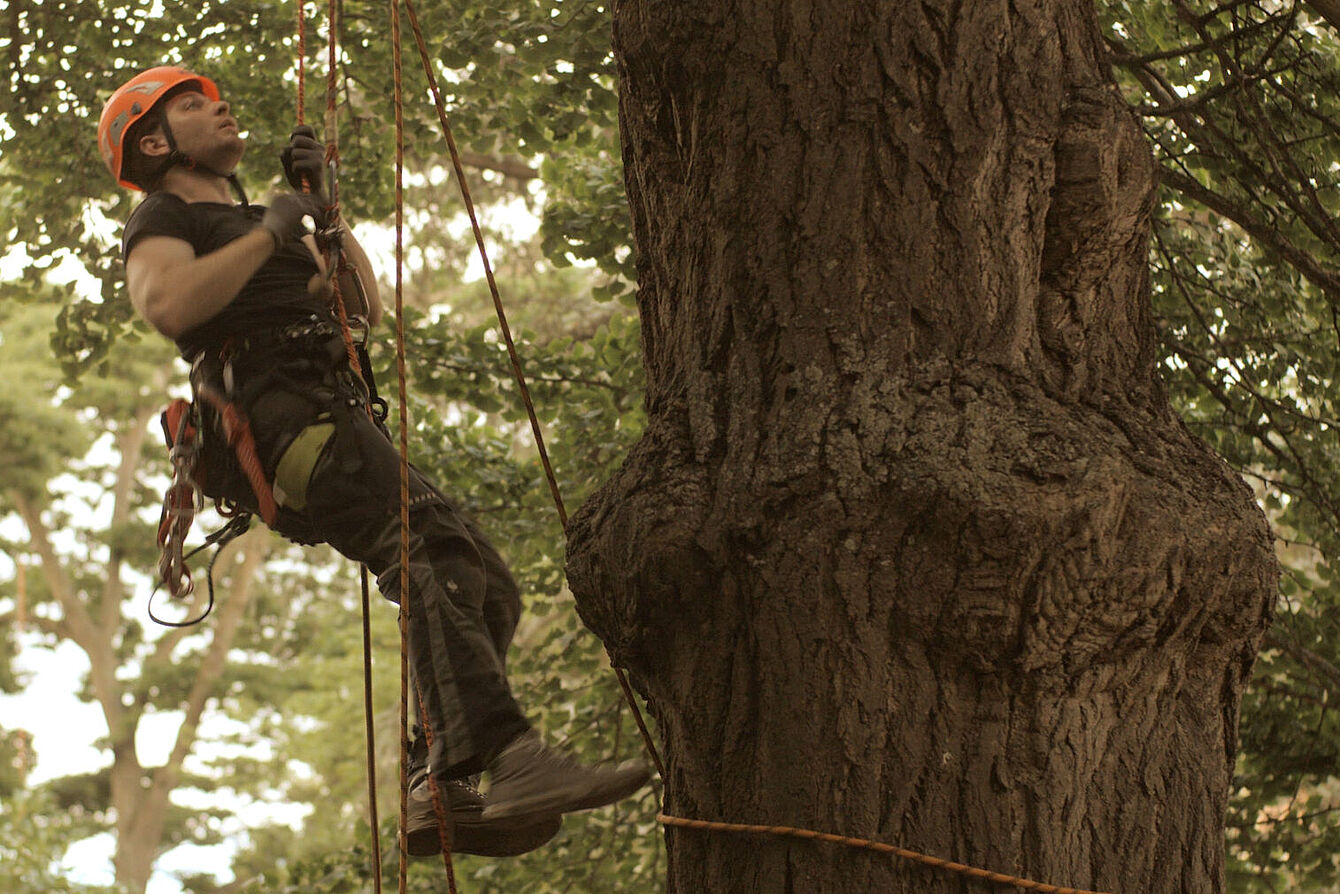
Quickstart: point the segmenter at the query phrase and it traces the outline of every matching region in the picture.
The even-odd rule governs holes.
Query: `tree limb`
[[[269,549],[269,540],[264,532],[255,530],[233,542],[242,551],[241,562],[231,575],[228,598],[221,601],[214,626],[214,632],[207,652],[197,672],[183,710],[184,716],[171,752],[164,764],[154,769],[150,789],[135,816],[134,827],[136,831],[161,825],[165,816],[170,794],[179,783],[183,764],[196,742],[199,724],[205,707],[224,669],[227,658],[251,598],[258,571]]]
[[[267,532],[257,529],[236,541],[242,553],[240,564],[231,576],[229,596],[220,608],[209,649],[200,667],[184,708],[184,718],[171,754],[156,776],[155,786],[163,785],[168,792],[175,786],[182,762],[194,743],[196,730],[206,702],[225,667],[226,659],[253,593],[258,571],[269,549]]]
[[[43,575],[62,611],[70,638],[84,650],[90,661],[90,679],[95,697],[102,709],[110,731],[114,737],[124,715],[115,674],[117,665],[112,642],[112,629],[98,626],[78,598],[78,593],[52,543],[50,533],[37,507],[21,494],[11,493],[11,498],[28,530],[33,547],[40,559]]]
[[[61,609],[73,640],[88,651],[96,639],[94,622],[78,599],[75,587],[52,543],[50,530],[42,519],[40,509],[24,496],[12,491],[9,496],[28,531],[32,548],[38,555],[43,576],[53,596]]]
[[[1294,245],[1276,229],[1256,219],[1243,206],[1224,196],[1211,190],[1189,175],[1165,167],[1160,175],[1163,181],[1186,196],[1234,222],[1260,243],[1274,251],[1295,267],[1308,279],[1321,288],[1331,301],[1340,301],[1340,273],[1330,269],[1306,252]]]
[[[113,493],[113,507],[111,524],[113,528],[129,520],[132,509],[131,503],[149,422],[157,412],[157,407],[143,406],[138,408],[127,429],[117,437],[117,447],[120,457]],[[113,548],[108,561],[102,595],[99,620],[102,630],[112,630],[118,626],[124,590],[124,582],[121,575],[122,557],[118,549]],[[164,380],[155,384],[166,385],[165,376],[160,375],[155,378]]]
[[[1340,0],[1304,0],[1305,4],[1322,18],[1333,28],[1340,32]]]
[[[70,632],[69,627],[60,620],[29,613],[22,620],[23,624],[32,626],[61,638],[70,638]],[[19,621],[16,610],[0,614],[0,628],[13,624],[17,625]]]
[[[539,172],[518,159],[504,158],[496,158],[480,153],[462,152],[460,157],[463,164],[472,167],[499,172],[505,176],[521,180],[535,179],[539,176]]]
[[[1340,668],[1321,656],[1279,632],[1273,627],[1265,633],[1265,643],[1269,646],[1279,649],[1317,676],[1324,686],[1328,689],[1340,692]]]

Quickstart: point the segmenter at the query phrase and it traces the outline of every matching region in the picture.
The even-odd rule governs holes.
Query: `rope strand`
[[[400,454],[400,506],[401,536],[400,563],[402,686],[402,738],[408,697],[408,675],[407,664],[410,596],[409,581],[409,484],[408,437],[409,427],[403,294],[404,164],[403,73],[400,12],[398,0],[391,0],[391,14],[394,118],[395,122],[395,221],[396,243],[395,260],[396,355]],[[428,778],[449,894],[458,894],[447,823],[448,808],[430,766]],[[417,695],[427,742],[431,751],[431,732],[422,697]],[[402,842],[407,837],[404,828],[407,821],[402,805]],[[402,853],[401,881],[403,894],[405,882],[404,858]],[[402,781],[402,791],[408,786]]]
[[[459,153],[447,116],[436,76],[434,72],[412,0],[404,0],[407,13],[459,186],[469,216],[495,309],[519,391],[524,402],[538,451],[561,524],[566,534],[568,518],[557,480],[546,448],[542,431],[529,391],[489,259]],[[663,780],[665,776],[664,765],[637,703],[627,676],[622,669],[612,665],[626,701],[632,711],[644,744]]]
[[[361,564],[360,569],[364,673],[364,696],[366,755],[374,887],[374,894],[382,894],[381,867],[382,863],[377,802],[375,751],[375,730],[372,679],[371,675],[372,657],[370,618],[370,597],[369,574],[367,566]]]
[[[1053,885],[983,869],[921,853],[881,842],[786,826],[729,823],[689,819],[662,813],[656,819],[664,825],[697,830],[766,835],[819,841],[891,855],[936,869],[990,882],[1048,894],[1105,894],[1101,892]]]
[[[296,3],[297,11],[297,62],[296,66],[297,88],[297,102],[296,115],[297,123],[300,127],[304,123],[305,115],[305,88],[306,50],[306,37],[305,4],[304,0],[300,0]]]
[[[546,449],[542,432],[532,401],[489,258],[485,247],[483,235],[465,176],[460,156],[447,116],[436,76],[432,69],[430,59],[412,0],[405,0],[405,6],[443,133],[470,221],[515,378],[527,410],[529,420],[549,486],[562,525],[566,532],[568,518],[556,477]]]

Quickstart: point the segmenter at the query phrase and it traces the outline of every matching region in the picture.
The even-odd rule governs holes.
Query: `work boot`
[[[511,818],[485,820],[482,814],[488,800],[466,780],[439,781],[438,786],[448,817],[448,844],[453,853],[498,857],[516,856],[534,850],[552,839],[561,826],[561,815],[554,813]],[[440,853],[441,841],[427,773],[423,772],[412,784],[407,807],[407,851],[411,856],[424,857]]]
[[[530,730],[511,742],[487,765],[492,781],[483,815],[486,820],[571,812],[607,805],[633,794],[647,782],[650,776],[650,768],[642,761],[626,761],[614,767],[589,767],[544,745],[537,731]]]

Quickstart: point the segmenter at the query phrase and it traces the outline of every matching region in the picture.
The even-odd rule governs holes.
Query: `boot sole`
[[[449,843],[452,853],[494,857],[507,857],[518,856],[536,849],[551,840],[561,828],[561,818],[558,814],[495,821],[485,820],[476,814],[471,820],[456,818]],[[441,852],[441,842],[436,824],[408,831],[406,849],[411,857],[434,857]]]

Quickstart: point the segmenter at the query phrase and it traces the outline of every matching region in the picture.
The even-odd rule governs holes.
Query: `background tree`
[[[6,353],[0,363],[6,376],[51,397],[48,404],[18,388],[3,397],[9,462],[0,473],[0,508],[21,521],[24,538],[1,545],[9,561],[32,569],[21,607],[15,587],[7,587],[12,607],[5,615],[13,623],[20,612],[48,643],[68,640],[82,649],[90,664],[84,697],[100,706],[112,761],[103,771],[67,779],[47,795],[63,807],[103,818],[116,829],[116,877],[131,890],[142,890],[160,851],[186,838],[209,839],[208,829],[168,801],[173,789],[189,779],[183,764],[194,748],[198,726],[225,673],[224,661],[249,601],[255,570],[268,550],[262,538],[243,541],[241,566],[229,575],[230,599],[221,606],[208,635],[189,640],[184,629],[148,643],[141,617],[130,614],[130,589],[137,571],[152,566],[153,524],[142,511],[152,498],[142,480],[146,457],[161,456],[162,446],[148,444],[150,421],[161,408],[165,350],[119,344],[106,357],[107,376],[90,378],[61,394],[58,368],[41,348],[52,332],[52,307],[48,302],[10,306],[3,312]],[[157,767],[145,766],[136,737],[146,716],[165,711],[181,711],[181,723],[167,761]],[[81,482],[97,482],[92,501],[79,494]],[[191,609],[203,610],[205,594],[203,585]],[[226,555],[219,572],[233,568]],[[27,799],[29,809],[48,801]]]

